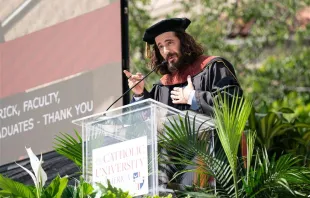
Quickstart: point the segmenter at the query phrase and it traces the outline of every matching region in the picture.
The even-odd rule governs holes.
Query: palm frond
[[[228,160],[230,167],[231,167],[234,180],[235,192],[238,193],[238,182],[237,169],[238,165],[237,161],[237,154],[242,134],[249,116],[252,109],[252,100],[246,97],[231,97],[226,95],[222,96],[219,94],[214,100],[214,110],[215,118],[214,120],[218,135],[219,138]]]
[[[247,131],[246,135],[247,147],[247,160],[246,158],[247,162],[247,179],[249,178],[249,174],[251,165],[252,157],[254,149],[256,136],[256,132],[254,131]]]
[[[165,157],[165,161],[161,161],[160,163],[183,166],[183,168],[190,166],[194,168],[190,170],[185,169],[174,172],[174,178],[186,172],[198,172],[212,176],[216,180],[217,193],[225,196],[228,195],[231,190],[232,177],[231,170],[227,163],[227,159],[223,150],[219,145],[218,147],[211,144],[210,139],[212,135],[212,130],[208,129],[206,130],[202,128],[203,124],[196,129],[195,125],[190,123],[195,123],[195,116],[192,122],[190,122],[190,118],[187,114],[184,118],[180,117],[177,119],[169,120],[169,125],[165,125],[165,129],[164,133],[158,135],[160,146],[169,152],[162,153]],[[214,148],[215,146],[218,152],[214,153]]]
[[[257,160],[257,167],[251,169],[248,179],[249,182],[245,185],[245,188],[248,196],[258,196],[277,194],[296,195],[310,192],[310,187],[307,187],[310,182],[310,170],[307,168],[298,166],[298,164],[301,159],[290,154],[282,155],[277,161],[274,155],[270,160],[265,148],[262,153],[257,152],[258,157]]]
[[[80,168],[82,167],[82,139],[78,132],[75,129],[75,133],[77,137],[77,139],[73,138],[71,135],[63,133],[59,133],[62,135],[60,136],[56,136],[54,146],[56,152],[66,157],[71,160]]]
[[[310,190],[310,172],[309,168],[302,167],[298,166],[300,159],[291,155],[284,155],[277,159],[275,156],[269,158],[266,148],[261,153],[258,149],[254,155],[255,138],[257,134],[255,130],[251,130],[247,132],[247,167],[243,166],[242,159],[237,156],[242,133],[252,108],[252,101],[247,98],[241,98],[221,99],[219,96],[215,103],[215,121],[217,132],[221,146],[217,147],[210,144],[210,130],[196,130],[188,117],[170,120],[169,125],[165,125],[164,133],[159,134],[159,143],[161,147],[168,151],[163,154],[166,157],[163,163],[168,164],[179,165],[183,168],[189,165],[193,167],[191,170],[185,169],[177,171],[174,175],[175,177],[189,171],[198,172],[211,175],[216,180],[216,195],[222,197],[274,197],[279,195],[292,196],[290,195],[299,196],[309,194]],[[274,134],[280,134],[292,125],[283,124],[279,125],[276,119],[277,114],[269,114],[271,115],[262,122],[267,122],[265,128],[257,130],[268,132],[271,128]],[[214,189],[209,188],[209,190],[203,189],[202,192],[196,194],[214,193]]]
[[[159,146],[165,150],[161,154],[161,158],[163,163],[160,163],[165,170],[164,170],[168,176],[169,180],[173,179],[179,182],[182,180],[182,174],[179,174],[178,177],[175,177],[175,173],[183,171],[190,163],[191,165],[191,160],[195,157],[196,153],[192,150],[189,150],[185,148],[187,141],[192,142],[192,139],[197,138],[197,134],[194,134],[195,137],[190,137],[191,141],[187,135],[195,126],[192,127],[189,120],[186,114],[185,118],[179,117],[178,121],[177,119],[169,120],[169,126],[165,125],[166,130],[165,135],[159,135],[160,142]],[[176,163],[164,163],[168,159]],[[184,158],[183,162],[178,163],[176,162]]]

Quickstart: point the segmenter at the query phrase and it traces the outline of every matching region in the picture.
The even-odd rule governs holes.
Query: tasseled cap
[[[143,42],[144,40],[147,44],[146,49],[146,57],[150,58],[150,45],[151,45],[155,43],[155,38],[159,35],[163,33],[172,31],[174,32],[178,31],[182,31],[184,32],[191,22],[189,19],[185,18],[169,18],[171,19],[166,19],[159,22],[153,25],[147,29],[146,30],[143,37]]]
[[[153,25],[147,29],[146,30],[143,37],[143,41],[147,42],[149,44],[154,44],[155,42],[155,37],[165,32],[176,31],[185,31],[191,22],[189,19],[185,18],[169,18],[171,19],[166,19],[159,22]]]

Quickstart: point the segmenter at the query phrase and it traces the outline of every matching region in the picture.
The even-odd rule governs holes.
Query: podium
[[[181,111],[151,99],[146,99],[104,112],[79,119],[71,122],[82,127],[83,150],[83,176],[85,180],[94,184],[99,183],[106,185],[108,179],[113,186],[129,192],[132,196],[149,195],[158,195],[161,188],[158,181],[159,172],[158,169],[158,160],[157,133],[164,133],[165,125],[169,126],[169,120],[179,120],[179,116],[184,117],[187,113],[191,121],[195,120],[195,126],[199,127],[201,125],[200,129],[213,127],[213,123],[211,118],[190,112],[190,113]]]

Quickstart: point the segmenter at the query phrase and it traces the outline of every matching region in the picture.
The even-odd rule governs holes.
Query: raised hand
[[[132,88],[136,83],[137,85],[137,82],[143,78],[143,77],[142,73],[137,73],[134,75],[128,71],[126,70],[123,71],[126,76],[127,76],[128,80],[128,84],[129,88]],[[145,85],[144,81],[141,81],[138,85],[133,88],[132,91],[137,95],[142,94],[144,89],[144,83]]]

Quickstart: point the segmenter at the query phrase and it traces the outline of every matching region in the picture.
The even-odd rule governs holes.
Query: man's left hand
[[[188,76],[187,79],[188,84],[187,86],[183,88],[179,87],[175,87],[171,92],[172,103],[173,102],[175,104],[187,104],[191,91],[195,90],[190,76]]]

